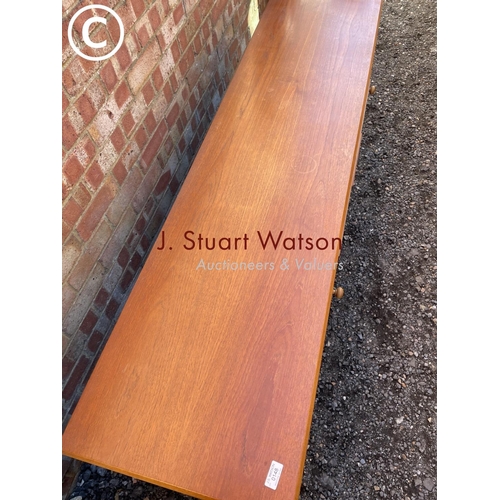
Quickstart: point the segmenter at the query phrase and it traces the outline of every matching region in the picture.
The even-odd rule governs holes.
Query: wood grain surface
[[[152,250],[63,435],[63,454],[198,497],[223,500],[296,499],[299,494],[335,273],[334,269],[303,269],[307,262],[336,263],[340,246],[307,249],[305,238],[332,240],[342,236],[363,119],[382,0],[271,0],[251,41],[159,237],[156,246],[166,245],[164,250]],[[222,248],[188,250],[191,238],[229,238],[221,241]],[[264,485],[272,460],[284,465],[276,491]],[[275,239],[283,231],[278,249],[262,246],[257,232],[265,238],[270,230]],[[206,265],[219,262],[217,270],[199,269],[201,258]],[[227,265],[247,263],[247,269],[224,269]],[[280,268],[286,258],[289,269]],[[299,234],[304,238],[299,250]]]

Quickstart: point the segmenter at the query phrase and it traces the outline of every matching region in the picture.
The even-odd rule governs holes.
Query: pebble
[[[435,485],[435,481],[431,478],[426,478],[423,480],[423,484],[424,486],[428,491],[432,491]]]

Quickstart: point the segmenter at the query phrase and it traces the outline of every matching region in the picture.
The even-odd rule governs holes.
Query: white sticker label
[[[283,469],[283,465],[275,461],[272,461],[265,483],[265,486],[275,490],[277,489],[278,483]]]

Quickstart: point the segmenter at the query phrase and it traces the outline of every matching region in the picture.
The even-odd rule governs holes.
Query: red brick
[[[185,111],[186,110],[182,110],[179,119],[181,126],[182,127],[178,130],[184,130],[187,124],[187,117]]]
[[[125,115],[122,120],[122,125],[127,137],[130,137],[130,134],[133,129],[135,125],[135,121],[130,111],[128,111]]]
[[[113,173],[119,184],[122,185],[127,176],[127,171],[125,168],[121,159],[119,159],[117,163],[113,169]]]
[[[100,167],[97,162],[94,162],[88,170],[86,174],[85,178],[90,185],[94,190],[97,190],[101,184],[104,177]]]
[[[172,74],[170,77],[170,83],[172,90],[173,93],[177,93],[176,92],[178,88],[178,82],[176,77],[174,73],[172,73]]]
[[[179,69],[181,73],[181,76],[184,77],[189,69],[191,68],[194,62],[194,55],[193,48],[189,47],[184,56],[181,60],[179,64]],[[187,97],[182,96],[186,99]]]
[[[166,100],[168,104],[172,101],[172,97],[173,97],[172,91],[168,82],[167,82],[164,87],[163,90],[164,95]]]
[[[112,188],[109,184],[104,184],[98,192],[85,212],[77,228],[77,230],[83,240],[87,241],[101,220],[101,219],[112,200],[114,195]]]
[[[206,42],[209,38],[210,34],[210,29],[209,25],[208,20],[203,24],[202,29],[203,37]]]
[[[126,83],[127,82],[121,82],[123,83],[119,86],[114,94],[115,100],[119,108],[121,108],[124,104],[131,96],[130,92]]]
[[[142,93],[144,97],[146,103],[148,106],[153,99],[155,95],[155,92],[150,82],[148,81],[147,81],[143,88]]]
[[[104,336],[101,332],[97,331],[95,331],[90,337],[87,345],[89,349],[92,353],[96,353],[104,338]]]
[[[75,155],[71,155],[63,167],[63,173],[70,185],[75,185],[78,181],[83,173],[83,168],[77,157]]]
[[[92,120],[96,114],[96,110],[93,105],[93,104],[86,92],[78,99],[76,103],[76,107],[79,113],[82,118],[85,125],[88,125]]]
[[[169,0],[162,0],[162,4],[165,16],[166,15],[167,15],[170,10]]]
[[[155,89],[158,91],[162,88],[163,84],[163,76],[162,76],[160,68],[158,67],[153,73],[153,81]]]
[[[156,127],[156,121],[154,115],[152,111],[150,111],[146,117],[144,121],[144,123],[150,135],[153,132]]]
[[[132,258],[130,263],[130,267],[134,270],[132,271],[137,271],[139,268],[142,262],[142,258],[140,254],[137,252],[136,251]]]
[[[150,9],[149,13],[148,14],[148,18],[154,31],[156,31],[160,25],[161,23],[160,15],[159,14],[157,8],[153,5]]]
[[[82,208],[83,209],[85,209],[91,200],[91,195],[87,188],[82,184],[80,183],[74,190],[73,196],[76,201]]]
[[[149,168],[158,151],[160,146],[164,139],[167,131],[167,126],[166,128],[165,122],[162,121],[158,127],[155,133],[151,139],[142,156],[142,159]]]
[[[145,251],[147,251],[149,248],[151,244],[151,242],[147,235],[143,235],[140,242],[141,248]]]
[[[243,2],[239,5],[238,9],[238,13],[242,16],[243,16],[247,17],[248,5],[245,4],[245,2]]]
[[[62,120],[62,138],[63,146],[69,150],[74,144],[77,138],[77,134],[69,118],[67,113]]]
[[[238,47],[238,40],[236,37],[231,44],[229,48],[229,54],[230,58],[234,58],[232,57],[236,54]]]
[[[127,47],[125,43],[123,43],[123,44],[118,51],[115,56],[117,59],[120,65],[121,69],[125,72],[128,68],[130,65],[132,61]]]
[[[144,126],[140,126],[137,131],[134,137],[134,139],[138,146],[141,152],[147,142],[148,137],[145,130]]]
[[[200,142],[200,140],[197,133],[196,135],[194,135],[191,141],[191,145],[193,149],[193,151],[197,152]]]
[[[137,19],[137,16],[133,7],[133,5],[130,5],[130,2],[126,2],[120,7],[114,9],[123,22],[125,33],[128,33]]]
[[[64,92],[62,94],[62,112],[64,113],[69,105],[69,101]]]
[[[109,298],[109,293],[104,287],[102,288],[101,288],[96,297],[94,301],[94,305],[100,310],[102,310],[106,304]]]
[[[63,219],[62,224],[62,241],[64,242],[70,234],[72,229],[71,225],[70,227]]]
[[[177,64],[180,58],[181,51],[180,51],[177,39],[175,39],[172,44],[171,49],[172,54],[173,58],[175,64]]]
[[[183,53],[186,49],[189,43],[188,37],[187,34],[186,27],[184,27],[179,34],[178,37],[180,48],[181,53]]]
[[[211,18],[213,26],[214,25],[224,10],[226,6],[228,0],[219,0],[219,1],[215,3],[211,13]]]
[[[74,96],[77,92],[77,83],[71,72],[71,69],[69,65],[63,72],[62,75],[62,82],[63,86],[66,90],[70,96]]]
[[[99,67],[100,67],[101,63],[99,62],[92,61],[81,58],[77,58],[76,60],[78,61],[81,67],[85,73],[87,79],[91,77],[96,74]]]
[[[142,0],[131,0],[132,6],[132,7],[137,18],[141,16],[145,9],[144,1]]]
[[[83,211],[79,204],[72,198],[67,202],[62,211],[63,220],[72,228],[76,223],[83,212]]]
[[[111,92],[115,86],[117,82],[117,77],[114,69],[112,64],[109,60],[103,68],[100,73],[100,75],[108,91]]]
[[[115,128],[115,129],[111,135],[111,141],[117,153],[120,153],[125,145],[126,142],[123,134],[119,127]]]
[[[172,128],[175,123],[180,112],[180,108],[177,102],[176,102],[167,116],[166,120],[169,128]]]
[[[202,19],[201,15],[201,11],[200,7],[197,7],[194,12],[193,14],[196,28],[198,28],[201,24]]]
[[[187,60],[187,56],[183,57],[179,64],[179,68],[181,75],[182,78],[184,78],[189,68]]]
[[[129,270],[127,270],[124,275],[121,281],[120,285],[124,293],[127,290],[132,282],[134,277],[134,274]]]
[[[89,310],[85,318],[79,328],[84,334],[89,335],[92,331],[96,324],[98,320],[98,318],[96,314],[91,310]]]
[[[66,401],[70,400],[74,393],[85,372],[89,365],[89,360],[85,356],[81,356],[64,388],[62,395]]]
[[[127,267],[130,257],[128,250],[124,247],[121,251],[117,259],[117,263],[124,269]]]
[[[202,44],[200,35],[199,34],[195,37],[194,42],[194,49],[196,54],[198,54],[201,52]]]
[[[181,154],[181,156],[184,152],[186,147],[186,142],[184,138],[184,136],[182,136],[178,143],[178,147]]]
[[[137,34],[141,47],[143,47],[146,45],[150,38],[148,31],[145,25],[144,25],[138,30]]]
[[[111,320],[113,319],[119,307],[119,303],[117,302],[115,298],[111,298],[111,299],[106,309],[105,313],[107,317]]]
[[[171,179],[171,175],[170,171],[166,171],[160,178],[154,190],[154,195],[157,196],[164,193]]]
[[[146,222],[145,218],[141,215],[136,223],[134,228],[139,234],[143,232],[146,226]]]
[[[87,154],[88,162],[90,162],[94,156],[96,151],[93,143],[86,133],[83,138],[79,143],[76,148],[77,149],[81,147],[85,152]]]
[[[193,113],[196,108],[197,102],[196,104],[196,99],[194,94],[191,94],[190,98],[189,96],[189,104],[191,109],[191,113],[192,111]]]
[[[166,140],[162,147],[162,149],[166,155],[168,158],[172,152],[174,148],[174,144],[172,139],[170,135],[169,135]]]
[[[175,24],[178,25],[184,14],[184,11],[182,2],[181,1],[174,11],[173,16]]]
[[[78,34],[81,39],[82,36],[83,26],[85,22],[86,21],[92,17],[92,13],[89,9],[81,14],[76,18],[74,23],[73,28]],[[72,17],[76,12],[76,6],[70,14],[71,14]]]
[[[212,0],[201,0],[199,4],[200,12],[202,20],[209,13],[211,8],[212,8],[213,4]]]

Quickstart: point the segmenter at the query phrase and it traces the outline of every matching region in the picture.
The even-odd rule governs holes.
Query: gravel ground
[[[331,312],[300,498],[371,499],[381,498],[402,499],[436,499],[436,145],[436,0],[386,0],[384,4],[372,78],[378,90],[368,101],[359,161],[349,209],[337,283],[345,288],[345,299],[332,301]],[[84,463],[71,499],[98,500],[133,498],[144,500],[176,500],[188,497]]]

